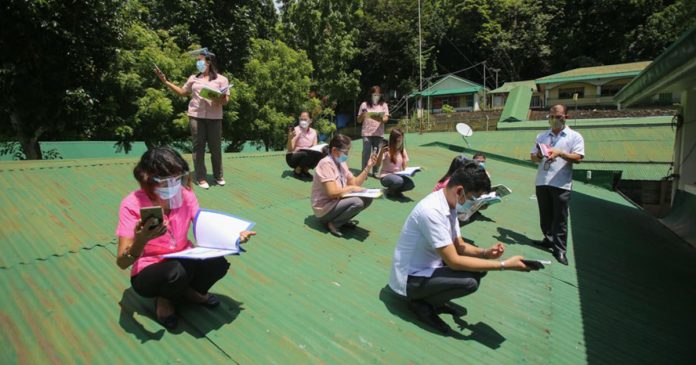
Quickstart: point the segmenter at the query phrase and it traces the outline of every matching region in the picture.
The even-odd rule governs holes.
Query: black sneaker
[[[435,312],[432,306],[426,302],[421,300],[416,300],[409,302],[409,308],[417,317],[420,321],[442,334],[447,334],[451,331],[451,327],[440,318]]]
[[[308,172],[301,172],[301,176],[306,179],[311,180],[313,179],[313,175]]]
[[[457,317],[466,316],[467,312],[466,308],[460,306],[450,302],[447,302],[443,304],[434,308],[435,314],[449,314],[453,316]]]

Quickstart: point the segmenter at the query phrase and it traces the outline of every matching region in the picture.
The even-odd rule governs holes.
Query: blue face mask
[[[348,157],[346,154],[342,153],[341,154],[338,158],[334,159],[339,163],[342,163],[346,161],[347,161]]]
[[[206,65],[205,60],[197,60],[196,65],[196,67],[200,73],[204,72],[206,68]]]
[[[480,168],[485,169],[485,164],[484,162],[480,162],[479,164]]]
[[[457,200],[456,206],[456,210],[458,213],[462,213],[468,211],[474,203],[475,202],[474,199],[467,199],[464,204],[459,203],[459,200]]]

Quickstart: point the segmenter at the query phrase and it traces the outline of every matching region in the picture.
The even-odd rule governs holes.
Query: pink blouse
[[[168,225],[167,233],[148,242],[145,246],[141,256],[134,263],[131,270],[131,276],[135,276],[145,268],[150,265],[167,260],[159,256],[181,251],[192,247],[192,243],[187,239],[189,228],[199,208],[199,204],[195,195],[191,190],[182,187],[183,203],[181,207],[172,210],[164,218]],[[143,189],[132,192],[122,200],[119,210],[119,222],[116,231],[117,236],[134,239],[134,230],[138,220],[140,220],[140,208],[156,205],[149,198]]]
[[[196,75],[191,75],[182,88],[187,92],[191,94],[191,99],[189,103],[187,115],[191,117],[205,119],[213,119],[217,120],[223,118],[222,104],[215,104],[210,100],[200,97],[200,91],[206,86],[212,89],[219,90],[229,85],[228,79],[220,74],[218,74],[216,79],[211,81],[207,81],[202,77],[196,77]],[[229,96],[229,88],[225,94]]]
[[[387,150],[383,155],[382,165],[379,177],[381,178],[387,175],[404,170],[404,164],[408,163],[409,158],[405,148],[402,153],[397,153],[396,158],[396,163],[392,163],[389,151]]]

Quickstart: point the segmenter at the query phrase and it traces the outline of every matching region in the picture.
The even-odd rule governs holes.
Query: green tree
[[[625,53],[621,56],[625,59],[646,60],[653,59],[663,51],[677,39],[683,33],[696,24],[696,0],[677,0],[673,4],[669,4],[661,10],[650,14],[644,23],[637,26],[631,31],[626,34],[626,41],[629,47],[623,47]]]
[[[362,15],[362,1],[348,0],[290,0],[283,3],[281,22],[279,33],[282,40],[295,49],[300,49],[306,52],[314,67],[312,78],[312,88],[322,96],[326,96],[332,101],[353,100],[359,91],[359,80],[361,73],[352,64],[359,51],[356,45],[359,30],[357,26]]]
[[[87,0],[79,2],[69,2],[53,0],[37,1],[7,0],[2,5],[3,20],[0,25],[0,91],[3,95],[0,104],[4,120],[0,125],[0,135],[18,140],[27,159],[38,159],[42,157],[39,139],[69,138],[82,139],[95,121],[90,117],[100,101],[93,96],[104,73],[112,62],[121,37],[122,19],[114,16],[122,5],[122,1],[110,0]]]
[[[296,51],[280,41],[254,39],[251,44],[249,61],[245,65],[238,79],[233,79],[234,87],[231,93],[231,102],[226,118],[229,122],[225,123],[224,138],[232,142],[231,149],[239,148],[245,140],[261,140],[266,149],[282,149],[286,141],[287,126],[294,122],[308,98],[311,83],[310,78],[313,68],[304,51]]]

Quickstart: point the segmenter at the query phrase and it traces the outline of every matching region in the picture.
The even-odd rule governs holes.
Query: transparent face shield
[[[180,175],[167,177],[153,177],[153,179],[156,183],[155,193],[159,196],[161,200],[166,201],[170,209],[175,209],[181,207],[183,203],[182,188],[183,180],[188,176],[188,172]]]

